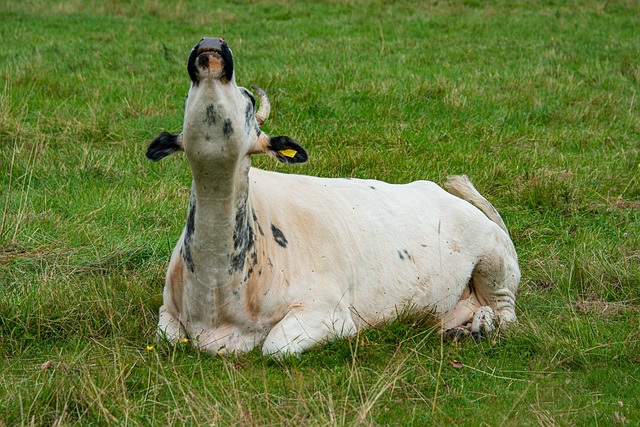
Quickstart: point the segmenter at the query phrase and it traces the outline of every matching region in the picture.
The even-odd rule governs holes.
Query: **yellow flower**
[[[185,338],[181,341],[184,343],[188,343],[189,341],[189,339],[187,338]]]
[[[145,348],[149,351],[153,350],[154,347],[149,345]]]

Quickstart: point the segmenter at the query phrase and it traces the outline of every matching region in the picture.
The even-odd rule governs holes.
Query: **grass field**
[[[529,425],[640,425],[640,4],[631,0],[593,1],[326,1],[82,1],[6,0],[0,3],[1,35],[0,158],[0,425],[413,425],[524,426]],[[268,134],[288,134],[309,149],[310,163],[289,169],[265,157],[253,162],[262,168],[323,176],[368,177],[398,183],[422,178],[441,183],[448,174],[466,173],[502,213],[518,250],[523,277],[518,295],[518,327],[484,342],[444,343],[423,321],[407,319],[317,348],[294,360],[274,361],[255,352],[216,359],[186,346],[153,343],[167,260],[186,218],[190,172],[184,155],[153,164],[143,158],[147,143],[162,130],[180,131],[187,85],[186,58],[192,46],[204,35],[225,37],[234,51],[238,84],[262,86],[272,98],[272,116],[264,127]]]

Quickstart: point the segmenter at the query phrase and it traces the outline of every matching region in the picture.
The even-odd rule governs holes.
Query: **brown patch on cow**
[[[247,313],[249,317],[252,321],[257,321],[260,314],[260,285],[261,281],[258,275],[251,275],[248,280],[246,287],[246,307]]]
[[[222,59],[213,55],[209,55],[208,60],[208,71],[212,74],[217,73],[221,73],[222,71]]]
[[[256,143],[254,147],[254,148],[248,153],[253,155],[258,154],[265,154],[269,152],[269,147],[270,137],[266,134],[263,132],[261,132]]]
[[[183,277],[184,265],[184,261],[182,256],[177,257],[172,269],[169,273],[169,279],[173,304],[179,312],[182,308],[183,297],[184,281]]]

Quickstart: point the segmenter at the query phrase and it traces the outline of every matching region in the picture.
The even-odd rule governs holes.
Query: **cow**
[[[482,338],[498,328],[516,322],[515,297],[520,275],[516,251],[501,216],[464,175],[451,177],[449,184],[450,193],[429,180],[397,185],[368,179],[327,178],[271,172],[251,167],[251,156],[268,153],[287,165],[307,162],[308,154],[300,144],[288,136],[269,136],[260,129],[271,109],[267,95],[254,85],[261,107],[257,109],[253,92],[236,84],[233,55],[225,39],[204,37],[192,50],[186,63],[191,85],[186,99],[182,134],[161,133],[148,147],[147,158],[156,161],[181,150],[185,153],[193,176],[186,223],[169,261],[156,337],[175,343],[186,340],[212,354],[247,352],[260,345],[264,355],[295,355],[333,338],[351,336],[364,328],[393,320],[400,313],[432,313],[439,321],[441,333]]]

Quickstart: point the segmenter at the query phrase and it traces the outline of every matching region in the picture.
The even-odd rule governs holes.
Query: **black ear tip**
[[[295,158],[296,162],[299,163],[305,163],[307,162],[309,157],[307,152],[301,145],[300,148],[297,152]]]
[[[160,160],[166,156],[166,154],[158,151],[153,150],[150,146],[145,153],[146,158],[152,161],[156,162]]]
[[[305,149],[305,151],[300,152],[300,160],[298,160],[302,163],[304,163],[308,161],[308,154]]]
[[[179,139],[180,135],[170,133],[165,131],[156,137],[149,145],[145,154],[148,159],[155,162],[160,160],[169,155],[181,150]]]

